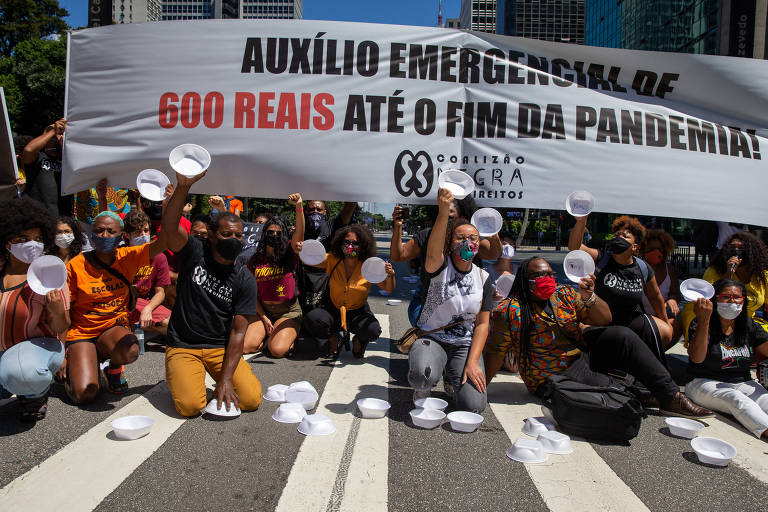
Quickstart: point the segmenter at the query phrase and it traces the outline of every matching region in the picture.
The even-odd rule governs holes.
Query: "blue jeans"
[[[29,398],[36,398],[44,395],[48,390],[53,380],[53,374],[63,365],[64,355],[64,347],[58,339],[52,338],[35,338],[17,344],[0,354],[0,386],[8,397],[8,393]]]
[[[412,326],[416,327],[416,322],[419,316],[422,306],[422,296],[421,298],[422,289],[421,284],[419,284],[409,304],[408,309],[408,317],[410,322]]]

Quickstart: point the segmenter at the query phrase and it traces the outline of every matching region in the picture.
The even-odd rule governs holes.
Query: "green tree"
[[[26,40],[37,40],[65,32],[69,28],[64,18],[70,15],[68,11],[60,6],[57,0],[3,0],[0,4],[0,55],[8,58],[14,54],[16,46]]]

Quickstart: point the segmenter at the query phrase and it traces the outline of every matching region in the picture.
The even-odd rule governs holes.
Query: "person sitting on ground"
[[[370,230],[362,225],[355,224],[341,229],[335,233],[330,245],[330,251],[318,268],[324,268],[328,276],[329,300],[325,306],[312,309],[304,317],[306,332],[314,337],[321,348],[327,346],[332,357],[339,357],[339,340],[336,333],[343,330],[354,334],[353,343],[353,356],[363,359],[367,345],[381,335],[381,327],[369,307],[367,300],[371,285],[362,275],[361,271],[363,262],[368,258],[376,256],[376,242]],[[394,271],[390,263],[385,263],[387,278],[377,285],[385,291],[392,292],[395,287]]]
[[[266,337],[268,352],[274,357],[279,358],[288,355],[292,350],[300,329],[302,313],[298,300],[295,279],[295,273],[304,234],[304,223],[301,194],[289,195],[289,202],[296,208],[296,228],[291,238],[288,238],[288,229],[284,221],[278,217],[273,217],[264,224],[262,238],[247,263],[248,268],[254,275],[258,290],[257,294],[258,298],[257,309],[261,320],[249,324],[244,343],[244,353],[253,353],[261,349]]]
[[[642,241],[646,230],[637,218],[624,215],[615,219],[612,225],[613,236],[603,254],[596,249],[583,245],[582,240],[587,217],[576,217],[576,224],[569,237],[568,250],[581,249],[589,254],[596,262],[596,293],[609,304],[611,311],[613,324],[628,327],[640,336],[662,363],[666,364],[664,349],[673,337],[673,328],[667,315],[664,299],[654,278],[653,270],[645,261],[633,256]],[[644,295],[653,307],[654,315],[647,315],[642,312],[642,301]]]
[[[695,402],[711,409],[733,415],[741,424],[757,437],[768,441],[768,392],[762,385],[751,378],[750,368],[757,354],[768,358],[768,332],[754,323],[748,312],[749,299],[745,285],[741,282],[728,279],[721,279],[714,283],[715,295],[712,300],[700,298],[694,303],[695,318],[689,328],[690,343],[688,347],[689,362],[687,374],[686,394]]]
[[[675,242],[671,235],[662,230],[654,229],[647,231],[640,245],[640,252],[643,256],[644,261],[648,262],[654,271],[654,279],[665,302],[669,320],[674,329],[674,334],[670,341],[677,341],[682,333],[681,323],[675,321],[680,312],[679,304],[681,299],[677,274],[676,270],[667,260],[674,250]],[[655,312],[645,293],[642,298],[644,312],[652,316]]]
[[[52,248],[49,252],[59,257],[65,264],[82,252],[84,237],[79,222],[70,217],[59,217],[57,223],[57,229],[55,239],[55,248]]]
[[[424,268],[426,275],[423,303],[417,324],[421,331],[434,331],[416,340],[410,349],[408,380],[414,391],[413,400],[428,397],[443,373],[453,391],[456,409],[481,413],[487,405],[486,384],[482,354],[488,333],[490,312],[493,306],[493,289],[490,283],[488,273],[472,263],[479,251],[480,237],[478,230],[465,219],[450,219],[453,197],[449,190],[440,188],[438,192],[438,214],[427,244]]]
[[[624,326],[612,325],[611,309],[596,290],[594,274],[580,281],[578,291],[569,286],[556,284],[554,271],[544,258],[534,257],[521,262],[508,299],[503,300],[494,308],[491,337],[485,350],[486,378],[489,383],[502,364],[508,350],[513,351],[519,364],[520,375],[528,390],[540,398],[544,398],[548,376],[565,372],[583,355],[581,349],[586,345],[587,371],[604,375],[621,371],[628,372],[645,385],[661,406],[662,411],[678,415],[699,417],[711,415],[711,411],[696,405],[679,389],[666,368],[635,332]],[[582,365],[576,365],[570,374],[574,379],[590,383]],[[592,326],[583,329],[582,323]]]
[[[0,317],[3,327],[0,331],[0,362],[5,351],[20,343],[27,343],[34,338],[48,338],[42,344],[46,349],[43,353],[55,359],[55,368],[48,368],[52,372],[57,371],[63,362],[65,350],[58,339],[69,328],[69,292],[66,285],[60,290],[53,290],[42,296],[32,291],[27,282],[27,272],[31,263],[53,245],[56,227],[56,219],[44,205],[28,197],[23,198],[0,201],[0,246],[5,254],[6,263],[0,274]],[[44,419],[47,409],[48,389],[37,395],[19,395],[20,419],[26,423]],[[20,391],[12,388],[23,383],[25,377],[19,374],[19,367],[11,368],[6,360],[5,370],[0,373],[0,396],[6,386],[8,392],[16,394]]]
[[[223,407],[228,411],[233,407],[246,411],[256,410],[262,402],[261,383],[242,356],[244,339],[249,323],[258,318],[256,284],[253,274],[243,265],[236,265],[235,261],[242,249],[243,222],[235,213],[223,212],[215,216],[208,227],[208,239],[201,241],[178,226],[185,195],[193,184],[204,176],[205,172],[190,179],[177,173],[177,188],[167,205],[163,220],[163,228],[169,247],[178,257],[179,264],[178,293],[169,324],[166,339],[166,378],[177,412],[185,417],[195,416],[207,406],[205,378],[206,371],[217,382],[214,394],[219,410]]]
[[[138,294],[136,306],[129,314],[129,321],[131,325],[138,325],[144,331],[157,332],[165,336],[171,311],[162,305],[165,298],[165,288],[170,285],[169,269],[165,253],[158,253],[151,260],[149,264],[138,269],[133,284]],[[149,219],[145,213],[137,210],[127,214],[124,220],[124,237],[129,246],[140,246],[150,242],[150,226]]]

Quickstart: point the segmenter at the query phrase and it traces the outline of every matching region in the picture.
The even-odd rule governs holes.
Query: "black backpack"
[[[296,276],[297,287],[299,291],[299,301],[303,314],[306,314],[313,309],[328,305],[329,296],[328,289],[330,277],[323,268],[308,266],[300,262],[296,272]],[[332,270],[333,272],[342,260],[339,260]]]

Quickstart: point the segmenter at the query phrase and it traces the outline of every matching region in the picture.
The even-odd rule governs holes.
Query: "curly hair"
[[[124,231],[127,233],[131,233],[141,228],[145,224],[151,224],[149,218],[147,214],[141,211],[137,210],[131,210],[124,218]]]
[[[614,220],[612,224],[612,232],[616,233],[617,231],[627,229],[635,238],[635,243],[641,244],[646,232],[646,229],[636,217],[631,217],[626,215],[622,215]]]
[[[664,231],[659,229],[652,229],[647,231],[640,245],[640,253],[645,254],[649,241],[658,240],[661,245],[663,251],[666,256],[670,255],[675,249],[675,242],[671,235]]]
[[[268,261],[273,265],[281,265],[286,268],[291,268],[293,261],[293,253],[288,236],[288,230],[287,225],[281,217],[271,217],[264,225],[262,231],[262,238],[256,247],[256,249],[249,263],[260,261]],[[266,252],[267,244],[265,243],[266,231],[273,225],[278,226],[281,230],[280,237],[281,243],[280,247],[274,248],[272,256],[268,257]]]
[[[70,257],[71,259],[81,253],[84,239],[82,230],[78,221],[70,217],[62,216],[57,219],[57,230],[58,228],[58,224],[65,224],[69,226],[72,231],[74,238],[69,247]],[[52,247],[49,254],[57,255],[57,247]]]
[[[375,240],[371,231],[365,226],[358,224],[352,224],[336,231],[333,236],[330,246],[330,252],[339,259],[343,259],[345,257],[342,250],[343,241],[348,233],[353,232],[357,237],[360,244],[357,257],[361,262],[370,257],[376,256],[377,252]]]
[[[748,264],[750,268],[750,281],[755,275],[762,284],[768,284],[765,274],[768,269],[768,248],[762,240],[747,232],[737,232],[728,237],[720,250],[716,252],[711,261],[711,265],[721,276],[725,276],[727,269],[727,261],[729,257],[728,250],[728,245],[732,240],[737,239],[743,242],[744,246],[744,254],[741,262]]]
[[[0,242],[3,253],[7,253],[6,245],[14,236],[23,231],[39,227],[42,235],[45,250],[50,251],[54,246],[57,223],[56,218],[43,204],[25,195],[20,198],[0,201]]]

